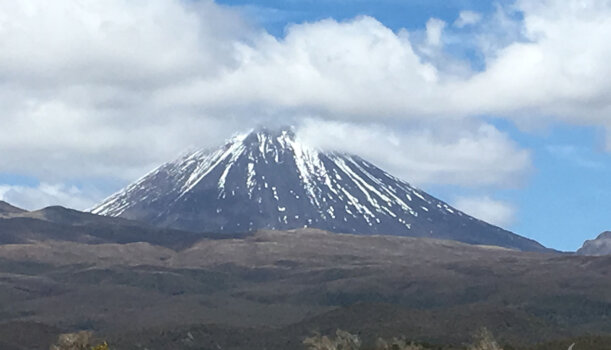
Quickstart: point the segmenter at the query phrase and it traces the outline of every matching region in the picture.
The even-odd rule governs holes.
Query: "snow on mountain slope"
[[[288,229],[309,227],[344,233],[400,235],[449,239],[475,244],[496,245],[516,249],[537,251],[546,249],[537,243],[476,219],[423,192],[396,178],[357,156],[330,152],[326,153],[308,147],[299,142],[290,128],[276,131],[261,129],[234,137],[218,150],[193,152],[161,166],[123,190],[115,194],[93,209],[93,213],[145,221],[156,225],[203,232],[240,232],[261,229]]]

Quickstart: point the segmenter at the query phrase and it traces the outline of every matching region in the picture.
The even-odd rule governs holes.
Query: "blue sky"
[[[316,21],[327,18],[331,18],[342,21],[362,15],[366,15],[374,17],[390,28],[397,30],[403,28],[414,30],[422,28],[431,17],[439,18],[449,22],[454,21],[461,10],[473,10],[479,12],[493,12],[496,2],[463,0],[453,1],[426,0],[404,1],[392,0],[370,1],[357,0],[353,1],[330,0],[314,1],[284,1],[276,0],[258,1],[224,0],[219,3],[243,8],[248,13],[250,18],[264,26],[271,33],[277,36],[283,35],[286,24]]]
[[[607,200],[611,190],[609,179],[611,175],[609,154],[603,150],[600,132],[591,128],[582,128],[562,126],[554,126],[539,135],[515,135],[523,145],[533,150],[535,170],[524,187],[504,194],[519,207],[518,220],[512,227],[516,231],[534,237],[551,246],[569,250],[579,245],[583,239],[609,229],[608,213],[611,209]]]
[[[609,229],[609,221],[608,217],[611,207],[606,199],[611,192],[610,178],[611,174],[611,158],[608,153],[602,149],[600,131],[592,128],[556,125],[531,133],[521,132],[511,125],[503,125],[500,129],[510,133],[524,147],[532,151],[534,167],[523,184],[514,188],[504,189],[484,190],[485,193],[493,193],[494,197],[512,203],[516,210],[514,220],[507,227],[513,231],[532,238],[548,246],[563,250],[575,250],[587,239]],[[454,186],[433,186],[427,189],[439,197],[449,199],[470,193],[470,189],[459,189]],[[475,189],[475,193],[482,192]]]
[[[0,12],[12,15],[0,20],[0,41],[8,48],[0,53],[0,122],[0,198],[32,210],[55,203],[84,210],[187,148],[216,146],[233,133],[262,124],[297,124],[304,140],[322,148],[334,148],[358,154],[466,212],[561,250],[573,250],[611,226],[607,196],[611,193],[611,97],[611,50],[607,42],[611,32],[611,4],[600,0],[518,0],[514,1],[282,0],[152,0],[148,2],[114,0],[102,6],[93,3],[76,6],[72,0],[49,2],[25,0],[14,4],[0,3]]]

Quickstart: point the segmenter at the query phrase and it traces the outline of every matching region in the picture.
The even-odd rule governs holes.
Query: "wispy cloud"
[[[481,220],[506,228],[514,222],[516,214],[516,210],[514,206],[505,202],[493,199],[487,196],[477,196],[473,197],[458,197],[454,202],[454,206],[464,212]]]
[[[477,12],[465,10],[460,12],[458,17],[454,23],[454,26],[461,28],[474,25],[478,23],[482,20],[482,14],[481,14]]]
[[[549,152],[549,153],[558,159],[578,167],[592,169],[601,169],[605,167],[604,162],[592,159],[586,154],[590,151],[585,148],[573,145],[549,145],[544,148]]]
[[[34,210],[53,205],[60,205],[71,208],[83,210],[90,207],[98,201],[101,194],[91,187],[84,190],[75,186],[71,186],[63,184],[54,184],[42,183],[36,186],[12,186],[0,185],[0,199],[22,208],[30,210]]]

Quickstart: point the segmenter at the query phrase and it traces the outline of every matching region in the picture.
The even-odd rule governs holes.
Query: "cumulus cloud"
[[[476,74],[467,81],[456,85],[453,95],[458,103],[466,102],[462,107],[507,116],[525,124],[545,118],[585,125],[608,127],[608,116],[611,109],[611,99],[606,92],[611,88],[610,67],[606,62],[611,58],[611,48],[606,42],[611,29],[611,4],[607,1],[548,1],[518,1],[517,6],[524,15],[522,32],[527,41],[513,43],[503,48],[488,61],[485,71]]]
[[[61,85],[108,85],[137,86],[142,89],[150,89],[157,85],[189,79],[194,72],[199,76],[216,75],[223,67],[238,64],[232,60],[232,43],[248,31],[239,16],[209,1],[203,1],[191,4],[179,1],[158,0],[144,1],[110,0],[103,3],[90,2],[26,0],[22,2],[0,1],[2,29],[0,33],[3,48],[0,52],[0,73],[12,83],[38,88],[46,84],[51,88]]]
[[[460,197],[455,200],[454,206],[460,210],[474,217],[501,227],[506,227],[512,224],[515,220],[516,210],[511,204],[493,199],[487,196],[483,196],[479,197]]]
[[[265,34],[251,45],[239,45],[236,52],[243,63],[238,70],[228,72],[214,79],[198,80],[191,84],[171,87],[164,92],[164,103],[175,105],[193,105],[205,109],[235,110],[242,108],[255,113],[281,116],[292,115],[297,111],[308,112],[335,119],[372,119],[396,117],[411,117],[430,113],[434,96],[420,88],[439,80],[437,69],[430,64],[424,63],[414,51],[407,32],[396,33],[371,17],[362,17],[346,22],[328,20],[291,26],[282,40]]]
[[[2,112],[0,172],[26,174],[50,183],[69,183],[71,179],[132,179],[190,146],[213,146],[237,130],[264,122],[286,124],[299,122],[304,114],[325,121],[330,128],[356,128],[363,125],[385,125],[398,141],[378,141],[405,156],[395,157],[363,148],[352,138],[345,138],[346,145],[414,182],[431,183],[439,182],[475,186],[504,185],[525,174],[531,163],[527,151],[519,148],[506,135],[480,119],[483,114],[507,118],[527,127],[542,120],[598,126],[610,130],[611,48],[607,43],[611,27],[611,5],[605,0],[518,0],[512,8],[521,16],[512,16],[500,7],[493,17],[478,19],[465,11],[455,26],[470,25],[486,63],[482,70],[448,69],[465,63],[444,53],[445,34],[455,27],[433,18],[426,24],[424,40],[405,30],[393,31],[372,17],[362,17],[340,22],[331,19],[288,26],[284,38],[273,37],[260,28],[249,26],[239,13],[210,1],[153,0],[149,1],[110,0],[103,3],[35,0],[0,1],[0,108]]]
[[[396,131],[379,124],[357,124],[341,122],[327,122],[319,120],[307,119],[298,130],[298,135],[304,142],[319,148],[357,154],[366,159],[371,160],[394,175],[418,185],[448,184],[472,187],[496,185],[515,185],[523,179],[531,165],[531,159],[528,151],[522,149],[506,135],[487,123],[476,125],[471,128],[462,128],[458,133],[452,126],[444,130],[421,127]]]
[[[90,176],[110,176],[131,179],[168,157],[172,157],[191,144],[210,145],[231,134],[234,126],[230,116],[215,116],[190,110],[184,106],[159,106],[154,98],[156,91],[170,85],[181,84],[194,78],[209,78],[238,64],[234,59],[234,42],[247,39],[250,31],[238,15],[209,1],[194,3],[161,0],[145,1],[112,0],[102,4],[61,0],[50,2],[33,0],[20,2],[0,1],[0,105],[3,111],[0,144],[4,156],[0,159],[0,172],[25,173],[51,181]]]
[[[459,119],[488,114],[506,117],[525,125],[534,120],[546,119],[605,127],[610,102],[607,93],[611,81],[606,62],[611,56],[606,40],[611,30],[611,6],[600,1],[591,0],[582,2],[547,1],[537,7],[526,1],[516,3],[514,8],[522,14],[523,20],[515,18],[500,6],[493,19],[482,24],[482,49],[485,56],[484,70],[457,74],[437,64],[437,60],[420,56],[419,52],[429,55],[433,46],[442,45],[443,22],[435,19],[428,21],[424,50],[417,50],[411,34],[404,30],[394,32],[373,18],[363,17],[344,22],[329,20],[290,26],[285,37],[279,39],[265,35],[247,45],[238,45],[237,53],[242,63],[239,69],[209,80],[198,81],[188,86],[180,86],[168,92],[168,102],[198,105],[203,108],[220,107],[235,108],[235,100],[242,107],[248,107],[261,113],[284,114],[296,111],[314,113],[331,119],[378,119],[427,120],[432,118]],[[508,27],[512,35],[498,38]],[[486,37],[485,33],[493,33],[495,37]],[[491,29],[495,22],[500,27]],[[587,4],[581,7],[574,3]]]

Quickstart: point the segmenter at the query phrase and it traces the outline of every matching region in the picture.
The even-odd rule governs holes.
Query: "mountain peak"
[[[0,215],[18,214],[21,213],[27,212],[26,210],[16,207],[4,201],[0,200]]]
[[[596,256],[607,255],[611,255],[611,231],[605,231],[599,235],[596,239],[591,240],[587,240],[583,245],[577,252],[577,254],[584,255],[591,255]]]
[[[295,138],[295,127],[287,125],[275,128],[263,126],[258,127],[254,129],[252,129],[249,135],[262,135],[268,137],[284,137]]]
[[[112,196],[92,210],[93,213],[139,220],[156,225],[194,231],[235,233],[263,229],[291,229],[308,227],[343,233],[404,235],[451,239],[468,243],[494,245],[523,250],[541,250],[546,249],[535,242],[483,222],[468,215],[394,177],[359,157],[346,154],[328,153],[316,150],[300,143],[291,127],[276,129],[259,128],[233,137],[222,147],[209,151],[200,150],[163,165],[128,187]]]
[[[263,127],[255,129],[248,133],[235,136],[232,140],[234,142],[241,142],[248,146],[254,146],[258,147],[262,150],[264,150],[266,145],[275,145],[281,147],[286,147],[295,142],[296,142],[296,135],[293,127],[285,127],[274,129]]]
[[[597,238],[598,239],[611,239],[611,231],[605,231],[601,233]]]

